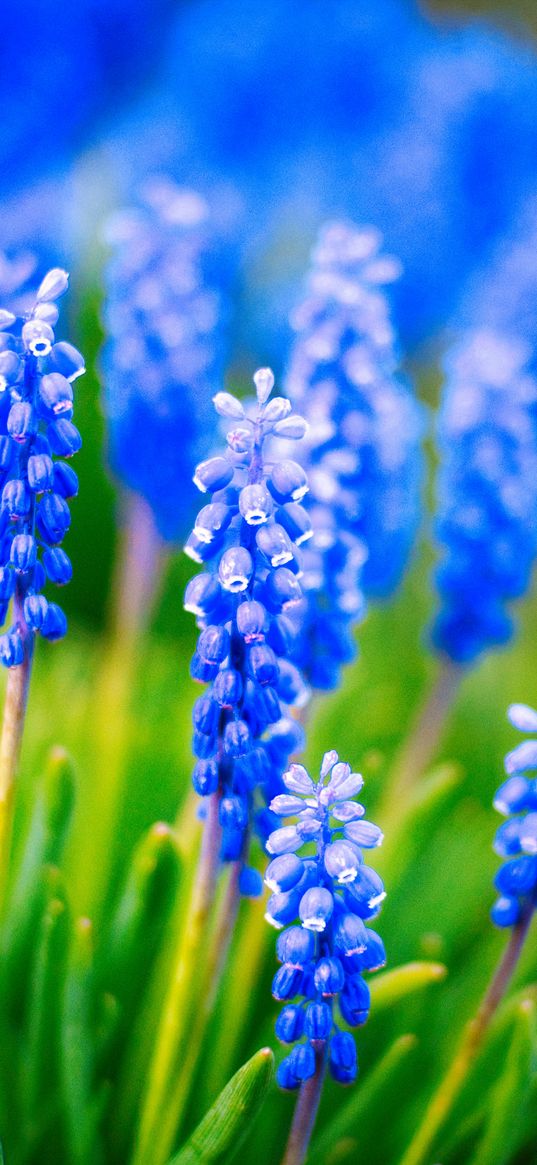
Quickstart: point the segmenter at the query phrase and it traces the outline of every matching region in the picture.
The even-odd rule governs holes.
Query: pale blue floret
[[[273,979],[273,996],[285,1004],[276,1023],[276,1035],[283,1043],[295,1045],[279,1066],[277,1079],[282,1088],[295,1089],[316,1070],[315,1052],[325,1044],[331,1073],[340,1083],[351,1083],[357,1075],[356,1051],[353,1036],[339,1030],[334,1010],[337,1004],[343,1021],[353,1028],[366,1022],[369,1012],[369,990],[362,973],[380,968],[386,961],[381,938],[365,924],[377,914],[385,893],[381,878],[365,864],[362,849],[380,845],[383,836],[377,826],[363,820],[364,808],[353,800],[362,787],[364,780],[332,751],[324,755],[319,781],[315,784],[304,767],[293,763],[282,778],[288,793],[276,795],[269,808],[279,817],[296,816],[296,825],[285,825],[271,832],[265,845],[272,858],[264,878],[272,893],[267,904],[266,919],[280,931],[277,942],[277,957],[282,965]],[[308,842],[310,847],[305,858],[297,854]]]
[[[399,264],[378,252],[382,236],[372,228],[358,228],[349,223],[332,223],[323,228],[313,252],[306,297],[292,318],[295,335],[287,378],[288,391],[310,424],[300,456],[308,471],[310,493],[306,505],[315,537],[305,548],[303,588],[306,598],[299,662],[315,687],[330,688],[337,684],[341,664],[352,658],[355,650],[350,628],[364,613],[363,594],[383,598],[396,588],[406,565],[419,518],[422,459],[420,450],[421,412],[398,368],[396,343],[383,285],[398,276]]]
[[[495,794],[494,807],[509,819],[496,831],[494,847],[499,855],[507,859],[496,875],[495,886],[500,895],[491,911],[493,921],[499,926],[506,927],[516,924],[527,909],[533,909],[537,901],[537,778],[527,775],[537,770],[537,740],[523,742],[507,754],[505,761],[506,780]],[[525,705],[515,704],[508,709],[508,717],[514,727],[523,732],[537,732],[537,711]]]
[[[164,178],[154,178],[143,188],[139,209],[123,212],[110,223],[107,236],[113,253],[107,268],[104,320],[108,337],[102,358],[105,377],[105,405],[109,426],[109,451],[112,468],[128,487],[144,497],[152,508],[158,529],[164,538],[173,542],[183,538],[191,520],[194,499],[191,487],[185,485],[202,453],[209,448],[212,416],[211,399],[222,379],[225,345],[224,285],[226,269],[206,201],[193,191],[182,189]]]
[[[17,666],[24,660],[26,635],[38,632],[52,641],[63,637],[68,626],[62,609],[42,593],[48,580],[61,586],[69,581],[73,572],[70,561],[60,544],[71,523],[67,500],[78,493],[77,473],[60,458],[69,458],[81,447],[81,437],[73,422],[73,383],[84,371],[84,359],[68,341],[56,341],[54,330],[59,313],[56,301],[68,290],[68,273],[56,267],[45,276],[23,317],[5,309],[0,315],[0,481],[3,486],[0,511],[0,622],[5,623],[11,598],[14,602],[14,623],[0,638],[0,658],[7,667]],[[28,270],[24,264],[15,280],[16,286]]]
[[[211,687],[195,704],[193,749],[198,759],[192,780],[199,795],[219,794],[223,860],[244,862],[247,855],[250,831],[255,819],[263,837],[272,826],[275,817],[259,809],[263,799],[265,806],[281,786],[281,776],[290,756],[303,746],[302,728],[286,714],[288,705],[303,705],[310,693],[297,667],[290,660],[297,629],[289,616],[301,599],[299,552],[295,541],[282,524],[308,488],[303,468],[291,459],[273,460],[270,451],[283,413],[291,414],[286,402],[271,397],[274,379],[269,369],[260,369],[254,377],[257,401],[243,403],[229,393],[218,392],[213,400],[218,414],[235,426],[228,431],[226,455],[211,457],[196,468],[194,479],[200,491],[211,498],[202,508],[184,548],[189,557],[206,568],[188,584],[184,606],[195,614],[201,631],[190,669],[193,678]],[[241,887],[245,893],[259,892],[258,881],[250,871],[242,873]],[[290,853],[289,839],[285,834],[278,853]],[[305,429],[298,417],[293,427],[297,440]]]
[[[468,332],[446,359],[447,382],[438,427],[438,442],[441,460],[438,482],[437,534],[444,552],[435,577],[442,605],[431,630],[434,645],[456,663],[470,663],[483,651],[510,638],[513,627],[507,604],[527,591],[537,547],[537,382],[528,371],[530,347],[520,340],[507,339],[492,331]]]

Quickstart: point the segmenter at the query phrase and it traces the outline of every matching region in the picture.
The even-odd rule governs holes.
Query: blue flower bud
[[[79,431],[70,420],[62,418],[48,424],[47,432],[52,451],[55,455],[63,457],[71,457],[81,449],[82,441]]]
[[[520,828],[522,823],[521,819],[512,819],[502,824],[496,832],[494,843],[494,851],[503,857],[513,856],[520,853],[522,846],[520,832]]]
[[[304,871],[303,861],[293,853],[287,853],[276,857],[269,865],[265,874],[265,884],[274,892],[285,891],[294,888],[300,880]]]
[[[213,758],[198,760],[195,766],[193,774],[193,783],[195,791],[201,796],[207,796],[217,791],[219,780],[219,771],[217,761]]]
[[[6,471],[8,470],[13,459],[14,451],[13,444],[8,435],[0,435],[0,469]]]
[[[198,489],[202,492],[213,492],[224,488],[231,482],[234,473],[233,468],[227,459],[220,457],[214,457],[200,463],[197,467],[193,480]]]
[[[217,393],[212,399],[215,408],[218,414],[226,418],[235,419],[242,419],[245,415],[244,408],[240,400],[232,394],[223,391]]]
[[[505,756],[505,770],[507,774],[520,774],[526,771],[537,767],[537,741],[524,741]]]
[[[325,868],[330,877],[335,878],[340,885],[355,881],[360,865],[364,862],[360,852],[355,846],[348,842],[337,840],[326,847],[324,857]]]
[[[263,483],[246,485],[241,491],[239,497],[239,511],[249,526],[257,526],[266,523],[272,511],[273,506],[269,492]]]
[[[305,436],[308,430],[308,425],[304,418],[296,414],[292,414],[274,423],[273,429],[274,434],[283,439],[290,440],[300,440]]]
[[[220,588],[217,580],[209,574],[199,574],[189,581],[185,591],[184,604],[185,610],[189,611],[201,618],[207,618],[218,602],[220,597]]]
[[[370,822],[363,820],[357,821],[353,821],[345,824],[343,832],[346,839],[363,848],[376,848],[382,843],[383,835],[379,827]]]
[[[357,956],[360,965],[359,970],[364,969],[368,971],[375,971],[380,969],[386,965],[386,954],[383,942],[379,935],[374,932],[370,928],[366,928],[366,947],[364,952]]]
[[[54,465],[54,478],[53,487],[56,493],[64,498],[69,499],[77,496],[79,488],[78,478],[76,473],[71,466],[61,461],[57,461]]]
[[[7,426],[8,432],[14,441],[21,443],[25,443],[36,433],[37,427],[37,417],[35,411],[30,403],[25,401],[22,401],[13,403],[10,409],[7,420]]]
[[[0,635],[0,660],[5,667],[10,668],[20,665],[23,661],[24,657],[24,646],[20,634],[16,628],[11,628],[8,632]]]
[[[263,638],[267,617],[267,613],[265,607],[259,602],[255,600],[243,602],[238,606],[236,615],[238,630],[247,643],[253,642]]]
[[[308,491],[308,480],[303,468],[297,462],[286,460],[277,463],[273,468],[268,484],[272,494],[278,502],[283,503],[291,501],[300,501]]]
[[[306,1042],[295,1046],[289,1056],[292,1071],[298,1079],[302,1082],[313,1076],[315,1072],[315,1058],[313,1049],[310,1043]]]
[[[316,932],[323,932],[332,915],[334,907],[334,900],[332,894],[325,887],[314,887],[307,890],[300,901],[299,914],[304,927]]]
[[[508,709],[507,715],[511,724],[520,731],[525,732],[537,732],[537,711],[529,706],[522,704],[513,704]]]
[[[522,856],[504,864],[497,873],[494,882],[496,888],[502,896],[511,897],[524,896],[533,892],[537,885],[537,857],[531,856]]]
[[[222,837],[220,855],[222,861],[227,862],[234,862],[241,860],[244,844],[244,831],[229,828],[225,828],[222,833]]]
[[[528,802],[530,795],[530,785],[527,778],[517,775],[510,778],[501,785],[496,794],[493,803],[496,810],[505,815],[521,812],[528,807]]]
[[[10,560],[16,571],[23,573],[27,572],[35,565],[37,552],[37,548],[35,540],[30,534],[16,534],[13,539],[10,554]]]
[[[295,1075],[293,1063],[290,1061],[290,1057],[286,1057],[279,1065],[276,1072],[276,1080],[279,1087],[287,1091],[293,1091],[298,1089],[300,1085],[300,1081]]]
[[[3,604],[7,603],[13,594],[15,586],[15,572],[7,565],[0,567],[0,602]]]
[[[314,532],[310,517],[306,509],[297,503],[288,503],[277,510],[276,517],[277,521],[287,534],[292,541],[298,546],[310,539]]]
[[[14,385],[23,369],[23,363],[15,352],[8,349],[0,352],[0,380],[4,388],[8,385]]]
[[[287,1004],[280,1013],[276,1021],[275,1028],[276,1037],[283,1043],[292,1043],[301,1038],[304,1030],[304,1013],[303,1008],[297,1005]]]
[[[253,573],[253,563],[250,553],[244,548],[240,546],[228,548],[220,559],[218,573],[221,584],[226,590],[232,593],[240,593],[247,588]]]
[[[201,632],[198,639],[197,648],[198,655],[204,662],[212,664],[221,664],[229,653],[230,647],[230,639],[229,634],[226,628],[218,625],[214,625],[206,628]]]
[[[272,832],[270,837],[267,841],[266,845],[267,853],[278,855],[295,852],[303,845],[303,839],[295,826],[287,826]]]
[[[217,739],[215,734],[209,735],[198,730],[194,730],[192,741],[192,748],[195,756],[200,759],[206,759],[211,757],[215,754],[217,747]]]
[[[29,456],[27,466],[28,483],[32,491],[37,493],[52,489],[54,484],[54,464],[50,456],[46,454],[38,454]]]
[[[23,325],[21,333],[23,343],[25,347],[33,356],[40,357],[45,357],[50,353],[54,342],[54,333],[52,327],[44,321],[33,319]]]
[[[43,558],[43,564],[47,575],[50,580],[58,585],[64,585],[68,583],[72,577],[72,565],[68,556],[65,551],[57,547],[44,549]]]
[[[332,1027],[332,1015],[330,1006],[325,1003],[317,1002],[309,1005],[306,1010],[304,1026],[305,1033],[308,1038],[313,1041],[322,1041],[327,1039],[330,1034]]]
[[[257,682],[261,685],[273,685],[277,682],[279,673],[278,662],[272,649],[267,644],[255,644],[249,648],[248,657],[248,666],[250,673]]]
[[[324,997],[329,997],[337,995],[342,989],[345,981],[345,974],[340,959],[336,957],[322,957],[316,964],[314,975],[314,982],[316,990],[321,993]]]
[[[64,416],[70,419],[73,411],[73,392],[70,381],[57,372],[52,372],[41,377],[39,381],[39,397],[44,416]]]
[[[213,688],[213,694],[214,700],[221,707],[232,707],[238,704],[242,698],[243,690],[243,682],[240,672],[232,668],[223,668],[215,677]]]
[[[72,382],[85,372],[85,367],[84,357],[74,346],[67,342],[62,341],[54,344],[51,352],[48,363],[51,370],[60,374]]]
[[[291,926],[280,934],[277,940],[276,948],[279,961],[303,967],[315,955],[315,940],[312,933],[299,926]]]
[[[193,532],[197,540],[211,545],[215,539],[226,531],[233,515],[231,507],[223,503],[213,502],[203,507],[197,516]]]
[[[271,811],[279,816],[293,816],[301,813],[305,810],[306,806],[302,798],[288,794],[279,794],[270,802],[270,807]]]
[[[229,757],[236,758],[245,756],[252,749],[252,742],[249,728],[245,721],[239,719],[226,724],[223,737],[223,745],[225,754]]]
[[[293,763],[283,775],[283,781],[287,788],[293,793],[301,794],[305,796],[311,796],[314,791],[314,785],[305,767],[299,764]]]
[[[274,570],[267,578],[265,585],[265,592],[267,603],[271,610],[276,611],[290,609],[302,600],[302,592],[298,580],[288,567],[283,566]]]
[[[368,985],[360,975],[355,975],[351,976],[347,975],[343,989],[342,994],[350,1008],[355,1012],[368,1012],[370,1007],[370,991]]]
[[[294,554],[294,549],[288,535],[283,527],[277,523],[267,526],[263,526],[257,531],[256,542],[258,547],[272,567],[280,567],[293,560]]]
[[[219,809],[219,817],[222,827],[240,831],[245,829],[248,824],[248,805],[242,798],[236,795],[223,796],[220,802]]]
[[[520,903],[517,897],[513,897],[501,896],[496,902],[491,910],[491,919],[498,927],[510,927],[516,925],[520,917],[521,909]]]
[[[335,1080],[346,1085],[355,1081],[357,1074],[357,1060],[355,1043],[351,1034],[346,1032],[336,1032],[330,1042],[329,1065],[331,1074]]]
[[[367,937],[367,929],[362,921],[355,914],[345,913],[336,917],[333,927],[334,943],[335,949],[341,954],[348,957],[365,952]]]
[[[67,620],[65,614],[56,603],[50,602],[48,605],[46,616],[41,629],[41,634],[50,641],[55,641],[64,637],[67,631]]]
[[[69,277],[67,272],[60,268],[53,268],[47,274],[42,281],[36,294],[36,302],[39,303],[53,301],[59,298],[67,291],[69,284]]]
[[[5,484],[2,493],[2,509],[6,511],[11,520],[15,520],[23,518],[27,516],[30,510],[31,504],[31,497],[25,483],[19,479],[12,479]]]
[[[288,891],[275,893],[269,897],[266,907],[265,919],[273,926],[277,929],[281,929],[289,924],[296,918],[300,896],[300,892],[295,888]]]
[[[203,695],[196,700],[193,710],[193,723],[195,728],[200,732],[211,735],[216,731],[220,714],[219,709],[210,695]]]
[[[263,889],[263,880],[259,872],[255,868],[243,866],[240,872],[239,879],[239,891],[243,897],[253,898],[257,898],[261,896]]]
[[[261,368],[256,371],[253,378],[256,390],[257,401],[260,405],[264,405],[270,396],[274,385],[274,376],[270,368]]]
[[[44,596],[40,594],[34,594],[26,597],[24,601],[23,608],[24,618],[29,628],[35,631],[41,631],[45,622],[48,611],[48,602]]]
[[[386,896],[382,880],[376,872],[363,864],[357,872],[356,880],[346,886],[345,900],[347,907],[362,918],[368,918],[378,911],[379,906]]]
[[[286,1000],[291,999],[298,995],[301,988],[303,975],[301,967],[286,963],[276,972],[273,979],[272,988],[272,994],[275,999],[280,1000]]]
[[[37,510],[37,527],[42,539],[49,544],[57,544],[62,540],[70,525],[71,518],[69,508],[65,500],[59,495],[55,493],[46,493],[39,499]]]

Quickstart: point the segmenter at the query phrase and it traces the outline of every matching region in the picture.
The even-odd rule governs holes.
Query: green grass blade
[[[380,974],[371,979],[369,983],[371,994],[371,1007],[375,1014],[381,1010],[392,1006],[408,995],[425,988],[434,983],[442,980],[447,973],[447,968],[441,963],[416,961],[408,963]]]
[[[533,1075],[535,1071],[536,1045],[536,1005],[533,999],[525,997],[519,1005],[515,1016],[514,1029],[508,1047],[504,1070],[490,1094],[488,1119],[484,1135],[478,1148],[471,1160],[471,1165],[507,1165],[517,1147],[521,1127],[531,1088]]]
[[[172,1159],[168,1165],[226,1165],[233,1160],[262,1105],[272,1080],[273,1074],[274,1057],[270,1049],[264,1048],[257,1052],[232,1078],[183,1148]]]
[[[93,944],[91,923],[87,918],[77,919],[73,931],[65,986],[61,1029],[63,1105],[68,1156],[73,1165],[99,1164],[102,1155],[96,1137],[96,1127],[100,1113],[101,1097],[97,1097],[94,1090],[96,1018],[94,1014],[93,975]]]

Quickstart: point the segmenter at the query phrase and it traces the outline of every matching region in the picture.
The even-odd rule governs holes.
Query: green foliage
[[[259,1051],[235,1074],[183,1148],[173,1158],[169,1165],[226,1165],[234,1159],[240,1148],[247,1130],[261,1108],[272,1080],[274,1058],[270,1049],[264,1048]]]

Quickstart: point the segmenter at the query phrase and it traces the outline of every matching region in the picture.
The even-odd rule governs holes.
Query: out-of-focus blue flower
[[[276,1023],[276,1034],[283,1043],[295,1045],[279,1066],[277,1078],[281,1088],[294,1089],[315,1072],[316,1054],[326,1047],[331,1074],[339,1083],[351,1083],[357,1076],[356,1046],[350,1033],[340,1031],[334,1011],[336,1003],[344,1023],[354,1028],[367,1022],[370,1003],[369,990],[362,974],[384,966],[385,954],[381,938],[365,924],[377,915],[385,894],[383,884],[376,872],[364,864],[363,850],[377,847],[383,839],[379,828],[364,819],[364,808],[354,800],[364,781],[332,750],[324,755],[318,782],[314,783],[304,767],[293,763],[282,778],[287,792],[274,798],[270,809],[281,818],[292,817],[298,821],[272,831],[265,846],[272,859],[264,877],[272,893],[267,905],[266,919],[281,932],[277,941],[277,955],[282,966],[275,975],[272,987],[273,997],[285,1004]],[[316,845],[313,856],[298,857],[300,849],[312,842]]]
[[[537,779],[527,774],[537,771],[537,740],[531,739],[520,744],[505,756],[506,780],[497,791],[494,802],[495,808],[508,819],[497,830],[494,846],[495,850],[506,861],[495,876],[495,886],[500,895],[491,912],[493,920],[498,926],[507,927],[516,924],[527,907],[534,908],[537,902]],[[507,712],[513,726],[523,733],[537,733],[537,711],[524,705],[512,705]]]
[[[82,355],[66,341],[56,342],[54,331],[58,316],[56,302],[68,288],[68,275],[58,267],[49,272],[34,295],[31,311],[19,318],[9,310],[0,311],[0,477],[2,488],[0,515],[0,621],[5,623],[11,598],[14,602],[14,623],[0,638],[0,659],[8,668],[23,662],[25,629],[53,640],[61,638],[68,629],[64,613],[56,603],[48,600],[43,593],[47,579],[59,585],[67,583],[73,574],[70,560],[60,545],[70,524],[68,500],[78,492],[77,476],[66,460],[80,449],[81,437],[73,422],[73,381],[85,371]],[[25,268],[10,268],[16,292]]]
[[[385,597],[396,588],[406,565],[419,520],[422,465],[420,441],[422,427],[421,410],[398,370],[395,338],[383,285],[399,274],[399,264],[379,251],[381,236],[372,228],[360,229],[346,223],[334,223],[323,228],[313,253],[306,297],[292,318],[295,335],[287,378],[287,392],[309,422],[308,434],[299,455],[307,470],[311,489],[307,504],[316,538],[305,548],[303,589],[307,600],[303,630],[298,646],[300,664],[316,688],[336,686],[340,664],[353,657],[354,647],[349,627],[363,613],[361,586],[368,597]]]
[[[195,614],[201,630],[191,667],[192,678],[211,686],[195,703],[193,749],[198,758],[193,777],[195,789],[201,796],[219,792],[223,860],[245,860],[256,792],[260,787],[268,801],[279,788],[281,776],[290,755],[303,746],[300,726],[286,716],[286,706],[303,704],[309,693],[297,668],[290,661],[295,630],[288,615],[301,600],[296,536],[289,530],[288,515],[296,513],[308,488],[305,472],[293,459],[267,461],[267,439],[293,427],[296,439],[302,436],[306,426],[300,417],[292,417],[288,399],[270,396],[275,379],[268,368],[254,374],[258,401],[252,408],[228,393],[218,392],[213,400],[219,414],[234,424],[227,436],[227,452],[199,464],[193,481],[208,496],[185,547],[188,556],[207,567],[188,584],[184,606]],[[251,891],[252,875],[247,871],[241,881],[246,893]],[[267,828],[263,814],[260,823],[261,833]]]
[[[523,342],[486,331],[470,331],[450,353],[446,361],[447,382],[438,427],[438,443],[442,462],[439,470],[437,534],[445,552],[435,575],[442,606],[433,625],[432,638],[436,647],[457,663],[471,663],[483,650],[506,641],[512,633],[512,621],[505,608],[507,601],[525,593],[537,549],[537,440],[536,429],[537,383],[526,369],[530,350]]]
[[[104,316],[108,339],[103,355],[106,411],[110,428],[109,450],[112,468],[128,487],[144,496],[152,508],[159,531],[166,540],[175,541],[185,536],[192,515],[193,491],[184,481],[189,481],[197,460],[208,450],[212,423],[212,397],[224,376],[226,306],[222,288],[225,283],[225,265],[214,233],[208,206],[198,194],[175,186],[164,178],[155,178],[144,187],[142,207],[119,215],[111,223],[107,235],[115,250],[106,273],[107,293]]]

